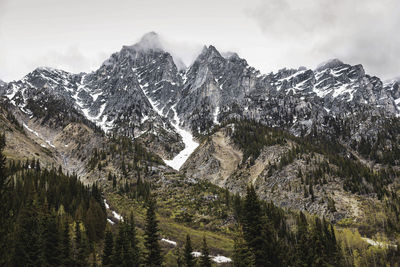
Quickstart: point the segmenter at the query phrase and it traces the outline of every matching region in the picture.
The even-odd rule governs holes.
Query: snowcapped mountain
[[[214,126],[231,119],[252,119],[269,126],[283,128],[298,136],[307,135],[315,131],[327,134],[336,134],[345,121],[350,133],[343,139],[347,142],[358,140],[363,136],[372,139],[376,138],[376,131],[386,118],[395,117],[400,114],[400,102],[399,81],[394,80],[385,84],[378,78],[366,74],[362,65],[353,66],[334,59],[323,63],[313,70],[302,67],[297,69],[283,69],[275,73],[264,74],[249,65],[235,53],[221,53],[213,46],[205,46],[193,63],[187,69],[180,61],[165,50],[157,34],[152,32],[147,34],[136,44],[122,47],[120,51],[111,55],[95,72],[74,74],[60,70],[45,68],[37,68],[20,80],[0,85],[2,94],[29,118],[37,120],[52,127],[59,127],[71,120],[86,120],[109,133],[114,132],[142,140],[150,149],[178,168],[196,147],[192,135],[207,134]],[[381,119],[373,120],[376,116]]]

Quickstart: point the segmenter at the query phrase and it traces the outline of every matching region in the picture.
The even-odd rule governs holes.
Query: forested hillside
[[[123,210],[124,218],[116,224],[107,223],[107,211],[103,200],[104,196],[98,186],[84,186],[75,175],[65,175],[61,168],[45,169],[41,167],[39,160],[25,161],[8,161],[2,154],[0,163],[2,214],[7,215],[1,217],[1,259],[4,266],[161,266],[209,266],[217,264],[211,260],[209,244],[215,236],[205,234],[193,244],[190,236],[203,227],[194,223],[193,218],[177,217],[176,221],[193,230],[181,235],[181,242],[168,248],[161,240],[161,235],[165,234],[163,207],[162,195],[166,191],[149,184],[144,186],[140,179],[134,184],[124,188],[123,183],[107,190],[107,195],[116,194],[133,202],[129,212]],[[301,212],[286,210],[277,207],[272,203],[259,200],[253,186],[249,186],[244,197],[230,194],[227,190],[215,188],[216,192],[220,191],[225,208],[223,217],[232,219],[225,221],[230,231],[223,234],[235,241],[230,253],[233,262],[224,264],[238,266],[373,266],[393,265],[400,260],[400,254],[395,245],[389,245],[372,247],[360,238],[358,233],[342,227],[336,227],[324,219]],[[397,198],[395,194],[387,202],[388,211],[397,212]],[[1,136],[1,151],[5,145],[5,137]],[[200,187],[194,185],[201,192],[212,185]],[[200,257],[196,258],[195,248],[201,251]],[[397,221],[391,221],[392,227],[397,226]],[[191,202],[182,202],[183,208]],[[216,205],[215,201],[208,203],[212,206]],[[155,192],[150,196],[150,187]],[[396,233],[398,228],[389,228]],[[172,185],[176,192],[177,185]]]

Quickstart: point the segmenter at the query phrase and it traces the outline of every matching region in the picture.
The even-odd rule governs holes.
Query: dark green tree
[[[62,266],[71,266],[72,262],[71,261],[71,244],[69,230],[69,226],[68,222],[65,222],[64,228],[62,234],[61,243],[60,241],[61,246],[60,251],[60,256],[61,254],[60,261]]]
[[[183,266],[183,262],[182,255],[181,251],[179,247],[177,247],[174,252],[176,259],[177,267],[181,267]]]
[[[263,216],[260,202],[254,188],[251,184],[247,189],[247,194],[245,198],[243,213],[243,218],[242,222],[243,232],[244,237],[248,245],[251,249],[255,257],[256,261],[256,266],[267,266],[271,265],[271,260],[269,256],[271,252],[265,250],[265,242],[269,242],[265,239],[270,239],[270,237],[264,235],[269,233],[268,229],[264,229],[263,226],[265,223],[263,220]]]
[[[22,210],[17,223],[18,227],[17,231],[13,256],[12,263],[13,266],[39,266],[45,264],[43,255],[41,247],[41,240],[37,213],[32,206],[28,206]]]
[[[233,258],[234,266],[237,267],[254,267],[255,265],[255,260],[254,255],[251,250],[248,246],[244,238],[243,233],[241,228],[239,228],[235,237],[234,242],[234,251]]]
[[[145,262],[146,266],[153,267],[157,266],[157,267],[162,265],[162,261],[161,250],[159,243],[159,233],[158,222],[156,216],[156,203],[154,199],[150,198],[148,204],[146,216],[145,235],[145,242],[146,253]]]
[[[112,232],[108,229],[109,230],[106,230],[104,246],[102,258],[102,262],[103,266],[111,266],[112,264],[113,254],[113,250],[114,244]]]
[[[114,247],[113,258],[112,257],[113,266],[121,266],[123,265],[124,253],[124,246],[126,243],[126,241],[124,231],[124,225],[123,223],[119,223],[118,226],[118,232],[116,236]]]
[[[9,263],[10,257],[9,259],[10,244],[8,239],[9,237],[9,230],[11,222],[10,205],[9,206],[10,196],[9,198],[10,191],[9,184],[7,180],[6,158],[3,153],[5,146],[5,135],[0,133],[0,204],[1,202],[0,209],[1,214],[0,219],[0,255],[4,255],[0,257],[0,266],[5,266]]]
[[[133,214],[131,211],[129,218],[129,219],[126,224],[127,232],[126,230],[127,237],[129,241],[129,247],[128,252],[130,255],[131,262],[130,266],[140,266],[140,252],[136,235],[136,230],[134,218]]]
[[[85,246],[80,227],[80,223],[78,222],[76,222],[75,227],[75,237],[74,241],[75,245],[75,251],[74,264],[76,267],[87,266],[87,262],[85,250]]]
[[[200,259],[199,263],[200,267],[211,267],[211,260],[210,258],[209,251],[206,240],[205,236],[203,236],[203,241],[202,246]]]
[[[43,226],[42,224],[43,230],[42,234],[43,246],[43,250],[46,262],[51,266],[60,266],[60,257],[61,253],[60,248],[60,237],[59,228],[57,223],[55,214],[46,214],[43,220]]]
[[[189,235],[186,236],[186,241],[184,249],[184,254],[185,266],[188,267],[194,267],[195,265],[195,259],[193,255],[192,256],[193,248],[192,250],[191,240]]]

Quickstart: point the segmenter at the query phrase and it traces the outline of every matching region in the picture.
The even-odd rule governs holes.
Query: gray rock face
[[[175,114],[180,119],[180,126],[195,133],[205,134],[215,125],[230,119],[252,119],[273,127],[281,127],[296,135],[305,135],[315,131],[336,135],[344,122],[349,129],[348,140],[356,140],[365,135],[373,138],[385,118],[398,116],[400,101],[399,82],[395,80],[384,84],[379,78],[367,75],[361,65],[348,65],[336,59],[325,62],[313,70],[302,67],[298,69],[284,69],[265,75],[249,65],[235,53],[222,54],[213,46],[205,47],[191,66],[185,69],[164,48],[156,33],[149,33],[144,36],[140,42],[131,46],[125,46],[102,64],[99,69],[91,73],[72,74],[59,70],[39,68],[30,73],[21,80],[0,86],[4,95],[15,105],[30,116],[44,116],[42,112],[57,102],[67,117],[85,118],[101,127],[105,131],[114,131],[135,138],[142,136],[164,134],[160,141],[160,150],[164,141],[179,143],[181,139],[172,125]],[[164,154],[170,158],[183,146],[178,144],[174,149],[164,149]],[[372,120],[373,116],[381,119]]]

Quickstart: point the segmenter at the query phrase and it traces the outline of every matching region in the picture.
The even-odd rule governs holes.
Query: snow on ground
[[[211,260],[215,262],[216,263],[228,263],[233,261],[229,258],[224,256],[219,255],[215,256],[212,256],[210,255]],[[201,256],[202,254],[203,253],[199,252],[196,251],[191,253],[193,256],[197,258]]]
[[[201,256],[203,254],[201,252],[197,252],[195,251],[191,253],[195,258],[196,256],[196,258]]]
[[[43,139],[39,134],[39,133],[30,128],[24,123],[23,122],[23,126],[29,131],[34,134],[39,138],[43,140]],[[55,147],[50,140],[44,140],[50,147],[55,148]],[[45,145],[41,144],[42,147],[46,147]]]
[[[219,124],[218,120],[219,110],[220,110],[219,106],[217,106],[213,115],[214,119],[213,120],[214,124]]]
[[[105,198],[104,201],[104,202],[106,209],[110,209],[110,207],[107,202]]]
[[[385,243],[373,240],[369,238],[363,237],[361,238],[369,244],[373,246],[377,246],[386,248],[390,246],[398,247],[396,245],[392,245]]]
[[[344,85],[341,86],[332,90],[333,92],[332,97],[335,98],[341,95],[348,93],[350,96],[350,97],[348,101],[349,103],[353,98],[354,89],[350,87],[348,87]]]
[[[177,133],[181,135],[182,136],[182,140],[185,144],[185,148],[177,155],[171,160],[164,160],[165,163],[170,166],[176,170],[179,170],[180,168],[194,151],[198,146],[199,144],[193,140],[193,136],[190,132],[183,129],[178,125],[180,121],[175,108],[176,103],[172,108],[174,112],[174,121],[172,124],[175,129],[176,129]]]
[[[85,117],[89,120],[93,122],[98,126],[103,129],[103,130],[106,134],[113,126],[113,121],[109,122],[107,122],[107,116],[103,116],[103,113],[107,105],[107,103],[106,102],[101,105],[98,114],[95,116],[91,116],[90,113],[90,108],[85,108],[85,104],[79,99],[78,95],[81,90],[86,90],[85,87],[84,81],[85,75],[83,75],[76,91],[75,95],[71,96],[75,101],[77,105],[81,110]],[[99,96],[103,94],[103,92],[101,91],[91,95],[93,100],[93,102],[95,102]]]
[[[107,202],[105,198],[104,201],[104,202],[106,209],[110,209],[114,218],[120,221],[123,221],[123,217],[115,211],[113,210],[111,210],[109,204]],[[106,219],[109,221],[110,221],[112,220]]]
[[[30,128],[24,123],[23,124],[23,125],[26,129],[34,134],[38,137],[40,138],[40,137],[39,133],[35,131]]]
[[[113,225],[114,224],[115,224],[113,221],[107,218],[107,220],[109,223]]]
[[[148,90],[144,89],[148,87],[148,83],[147,83],[143,85],[140,84],[141,79],[140,81],[139,79],[139,85],[142,91],[148,100],[151,105],[153,109],[154,110],[162,117],[164,117],[164,115],[163,115],[161,110],[157,107],[155,102],[151,100],[152,99],[148,96],[147,91]]]
[[[112,213],[114,217],[115,218],[120,221],[123,221],[123,217],[121,215],[114,211],[112,211]]]
[[[53,148],[55,148],[55,146],[50,142],[52,141],[46,140],[46,143]]]
[[[12,86],[12,90],[11,92],[6,94],[6,96],[14,106],[15,104],[14,100],[11,99],[15,96],[16,92],[17,94],[18,89],[13,83]]]
[[[177,243],[174,241],[163,238],[162,237],[161,241],[172,245],[175,246],[177,246]]]
[[[146,115],[144,115],[141,120],[141,123],[143,123],[148,120],[149,117]]]
[[[223,256],[218,255],[214,257],[213,256],[212,260],[217,263],[225,263],[232,262],[232,260],[230,258]]]
[[[99,96],[103,94],[103,93],[100,89],[100,91],[91,95],[93,100],[93,102],[95,102]]]
[[[190,132],[185,130],[179,126],[180,122],[179,118],[175,109],[176,104],[171,108],[174,112],[174,121],[172,124],[178,134],[181,135],[183,143],[185,144],[185,148],[177,155],[171,160],[164,160],[164,162],[175,170],[179,170],[180,168],[194,151],[198,146],[199,144],[193,140],[193,136]],[[162,111],[157,107],[155,102],[151,100],[147,93],[145,88],[149,85],[147,83],[142,86],[139,79],[139,85],[142,90],[144,94],[155,111],[162,117],[164,117]]]
[[[228,263],[233,261],[229,258],[224,256],[219,255],[215,256],[212,256],[210,255],[211,260],[215,262],[216,263]],[[161,241],[172,245],[175,246],[177,246],[177,243],[174,241],[163,238],[162,237]],[[195,251],[191,253],[193,254],[192,255],[197,258],[201,256],[203,254],[200,252]]]

